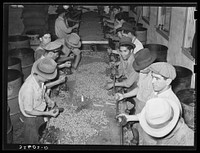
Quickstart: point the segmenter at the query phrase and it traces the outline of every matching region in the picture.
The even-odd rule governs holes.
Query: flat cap
[[[167,78],[169,78],[173,80],[176,78],[176,71],[175,67],[170,64],[166,62],[158,62],[151,64],[149,67],[149,69],[153,72],[157,74],[159,74]]]

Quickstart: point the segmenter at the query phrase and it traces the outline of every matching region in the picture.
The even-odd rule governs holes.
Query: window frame
[[[150,8],[149,9],[149,11],[148,16],[150,17],[144,16],[143,12],[144,14],[144,7],[142,9],[142,21],[143,19],[145,23],[146,22],[149,26],[150,22],[150,21],[151,7],[150,6],[144,6]]]
[[[158,7],[157,12],[157,22],[156,31],[166,39],[169,40],[170,33],[171,23],[172,8],[173,7],[170,7],[170,11],[169,24],[169,31],[166,31],[160,27],[160,23],[162,23],[161,19],[162,21],[161,16],[162,8],[165,8],[163,7]],[[166,13],[164,18],[166,19]]]

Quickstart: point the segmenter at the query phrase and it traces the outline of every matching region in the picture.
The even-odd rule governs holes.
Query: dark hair
[[[116,5],[112,6],[111,5],[111,10],[117,9],[121,9],[119,10],[122,11],[122,8],[120,6]]]
[[[136,48],[131,45],[127,44],[123,44],[118,47],[124,46],[122,47],[127,47],[128,51],[129,50]]]
[[[132,35],[136,36],[135,30],[132,31],[128,30],[123,30],[124,33],[127,34],[130,32]]]
[[[52,36],[51,32],[48,30],[41,30],[39,33],[39,38],[43,37],[45,34],[50,34]]]
[[[120,12],[116,14],[115,17],[115,21],[116,19],[120,21],[122,20],[127,21],[128,18],[127,17],[125,13],[124,12]]]

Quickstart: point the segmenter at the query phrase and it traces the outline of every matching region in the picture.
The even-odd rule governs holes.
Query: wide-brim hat
[[[46,57],[42,59],[37,59],[39,60],[35,61],[32,67],[32,72],[37,74],[49,80],[54,79],[57,75],[57,64],[53,59]]]
[[[81,43],[80,38],[76,33],[72,33],[66,37],[65,42],[69,45],[73,47],[77,48],[81,47]]]
[[[176,102],[175,102],[170,99],[157,98],[153,98],[148,101],[147,102],[145,106],[141,112],[138,116],[140,124],[144,131],[148,134],[154,137],[158,137],[160,138],[165,136],[171,132],[175,127],[178,122],[180,115],[180,109]],[[171,113],[169,114],[173,114],[168,121],[165,122],[161,125],[163,126],[158,125],[155,127],[154,128],[155,124],[153,124],[154,126],[148,123],[145,112],[146,114],[147,109],[146,105],[148,105],[150,103],[154,103],[156,99],[158,103],[163,101],[163,100],[169,104],[171,109]],[[158,109],[160,108],[156,108],[154,109]]]
[[[62,49],[63,45],[55,41],[51,42],[49,42],[44,48],[45,51],[52,52],[60,52]]]
[[[144,48],[140,50],[135,54],[135,61],[133,63],[133,68],[137,71],[145,69],[147,67],[155,61],[157,57],[157,53],[155,51],[151,51],[147,48]]]

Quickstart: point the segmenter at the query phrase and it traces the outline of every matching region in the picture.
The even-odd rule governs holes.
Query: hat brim
[[[139,121],[141,126],[146,133],[154,137],[163,137],[170,133],[175,127],[178,122],[180,115],[180,109],[176,102],[173,101],[169,99],[167,99],[168,102],[172,108],[174,113],[172,120],[170,121],[169,122],[165,127],[159,128],[155,128],[157,129],[150,127],[145,118],[145,107],[144,107],[139,116]]]
[[[133,43],[129,42],[123,42],[119,44],[119,46],[124,45],[131,45],[134,49],[136,47]]]
[[[156,52],[154,51],[150,51],[151,55],[151,59],[147,62],[143,62],[142,65],[138,65],[135,60],[133,63],[133,68],[137,71],[143,70],[144,69],[150,65],[156,60],[157,56]],[[139,51],[135,54],[135,58],[137,58],[137,54]]]
[[[76,45],[73,44],[69,42],[69,37],[70,35],[66,37],[66,43],[71,46],[76,48],[80,48],[81,46],[81,42],[79,41],[80,42]]]
[[[32,72],[37,74],[41,76],[46,79],[50,80],[54,79],[57,75],[57,68],[54,73],[50,74],[47,74],[43,72],[38,69],[38,64],[40,63],[41,59],[39,59],[35,62],[34,63],[32,68]]]
[[[55,49],[50,50],[44,49],[45,51],[50,52],[61,52],[61,50],[63,46],[61,44],[61,46]]]

